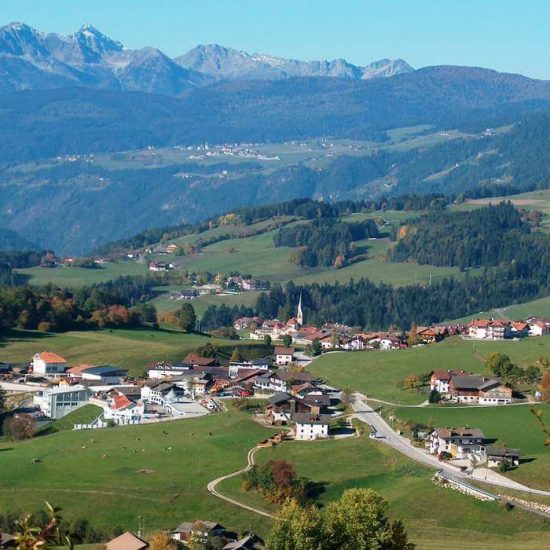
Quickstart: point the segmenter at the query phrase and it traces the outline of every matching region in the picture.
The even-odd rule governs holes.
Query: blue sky
[[[489,67],[502,71],[522,73],[532,77],[550,79],[550,0],[232,0],[0,0],[0,22],[23,21],[44,31],[70,33],[87,21],[128,47],[155,46],[173,57],[200,43],[216,43],[248,51],[304,59],[330,59],[342,57],[360,65],[383,57],[401,57],[416,67],[441,64],[453,64]]]

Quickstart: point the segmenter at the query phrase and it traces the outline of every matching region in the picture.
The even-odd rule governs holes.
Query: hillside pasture
[[[34,354],[45,350],[55,352],[65,357],[70,365],[86,364],[99,365],[108,364],[128,368],[131,375],[139,375],[151,362],[162,361],[181,361],[186,354],[212,340],[208,337],[196,334],[187,334],[175,329],[152,330],[144,329],[112,329],[81,331],[71,331],[64,333],[47,333],[14,329],[0,333],[0,361],[9,362],[29,362]],[[218,338],[215,343],[219,346],[232,346],[239,345],[239,341],[222,340]]]
[[[363,437],[337,441],[297,442],[284,443],[277,447],[260,451],[257,457],[261,463],[270,460],[287,459],[295,465],[298,475],[306,477],[313,482],[320,507],[338,498],[347,488],[366,487],[376,490],[389,502],[389,515],[393,518],[401,518],[405,524],[411,541],[417,543],[420,549],[437,531],[438,548],[457,547],[452,545],[459,541],[475,537],[477,547],[485,549],[502,548],[518,548],[513,544],[520,537],[526,543],[525,548],[544,548],[550,540],[550,530],[547,523],[535,516],[516,510],[507,513],[499,504],[481,502],[456,492],[437,487],[430,482],[433,471],[413,462],[386,446]],[[256,493],[243,491],[238,477],[221,483],[219,488],[227,495],[265,510],[277,509]]]
[[[544,435],[531,411],[533,407],[542,411],[545,419],[550,423],[550,405],[543,405],[525,406],[488,407],[481,407],[469,408],[465,407],[396,408],[395,415],[402,420],[425,424],[434,427],[479,427],[487,437],[496,440],[496,444],[505,445],[509,447],[521,449],[523,461],[519,468],[508,473],[510,477],[529,486],[546,490],[550,490],[550,449],[544,445]]]
[[[465,340],[460,337],[453,337],[437,344],[400,350],[349,352],[342,352],[326,354],[315,360],[309,369],[331,384],[341,388],[346,387],[362,392],[370,397],[400,404],[419,404],[427,399],[427,394],[415,391],[401,389],[401,381],[410,374],[421,375],[436,369],[446,369],[467,370],[478,373],[485,373],[484,361],[489,353],[498,352],[508,354],[512,361],[524,367],[535,363],[540,356],[550,356],[550,336],[528,338],[517,341],[499,341],[485,342]]]

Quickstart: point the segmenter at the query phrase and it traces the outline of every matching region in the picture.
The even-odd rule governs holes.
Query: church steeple
[[[300,326],[304,326],[304,318],[302,306],[302,292],[300,292],[300,296],[298,305],[296,318]]]

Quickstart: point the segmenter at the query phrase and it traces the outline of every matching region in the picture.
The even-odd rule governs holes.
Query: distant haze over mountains
[[[215,80],[268,80],[292,77],[329,77],[353,79],[365,79],[386,77],[409,72],[413,70],[405,61],[385,59],[360,67],[341,59],[330,61],[301,61],[256,54],[250,54],[217,45],[199,46],[172,60],[158,49],[147,47],[135,50],[125,49],[121,43],[106,36],[91,25],[83,25],[76,33],[65,36],[52,33],[43,33],[23,23],[16,22],[0,27],[0,92],[75,86],[126,91],[138,91],[177,96],[189,89],[207,84]]]

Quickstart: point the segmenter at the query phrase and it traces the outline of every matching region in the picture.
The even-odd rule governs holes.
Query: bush
[[[10,417],[5,420],[3,426],[3,434],[10,440],[14,441],[32,438],[34,434],[35,422],[31,416],[27,414],[17,414]]]
[[[42,332],[50,332],[52,329],[52,324],[48,322],[44,321],[43,321],[38,324],[38,330]]]

